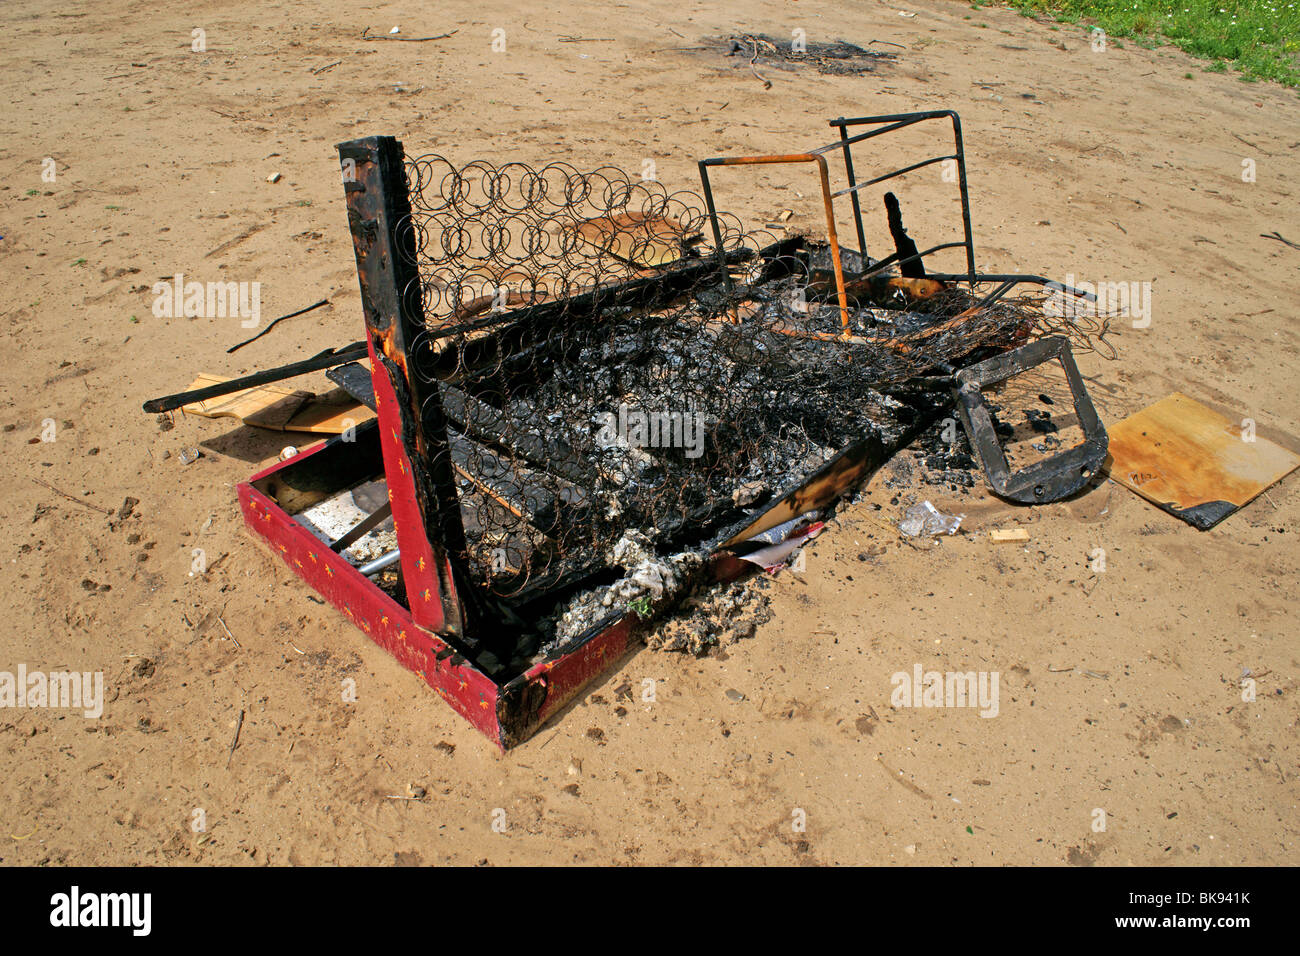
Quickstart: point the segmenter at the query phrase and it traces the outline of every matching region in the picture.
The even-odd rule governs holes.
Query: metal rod
[[[840,128],[842,132],[849,126],[868,124],[890,124],[850,137],[842,138],[840,145],[856,142],[926,120],[946,117],[951,120],[953,129],[963,223],[964,244],[967,255],[967,281],[974,283],[976,272],[964,151],[959,114],[951,110],[937,110],[902,114],[887,114],[876,116],[852,118],[840,118],[829,121],[829,125]]]
[[[855,206],[857,202],[857,191],[926,166],[939,162],[958,159],[955,155],[933,157],[879,176],[833,194],[834,199],[846,194],[853,194]]]
[[[331,549],[336,552],[341,552],[363,537],[389,517],[392,513],[392,503],[388,501],[361,520],[356,525],[330,545]]]
[[[828,241],[830,245],[840,306],[843,335],[849,335],[850,326],[848,300],[843,275],[843,268],[834,216],[833,205],[829,182],[828,164],[824,156],[815,152],[811,153],[740,157],[728,157],[712,158],[699,161],[706,201],[717,243],[721,245],[720,228],[714,206],[707,173],[708,166],[764,165],[789,164],[810,162],[818,165],[819,175],[827,224]]]
[[[1054,281],[1042,276],[1021,274],[998,274],[976,273],[972,284],[987,282],[1009,282],[1059,286],[1062,291],[1091,302],[1096,300],[1095,294],[1079,290]],[[963,274],[931,273],[928,277],[942,281],[970,281],[967,275]]]
[[[933,110],[894,114],[882,114],[868,117],[848,118],[841,117],[835,120],[828,121],[830,126],[860,125],[866,123],[892,123],[903,120],[920,121],[926,119],[936,118],[950,115],[953,111],[947,110]]]
[[[1009,280],[1001,283],[991,292],[974,305],[973,309],[977,310],[985,308],[1000,300],[1012,287],[1017,284],[1014,280]]]
[[[362,575],[369,577],[382,571],[396,563],[400,560],[400,549],[395,549],[366,564],[359,567],[358,569]]]
[[[973,239],[964,153],[964,148],[959,116],[955,111],[951,111],[957,162],[962,213],[967,256],[968,273],[973,284],[976,271],[973,247]]]
[[[842,147],[845,143],[852,144],[858,142],[915,124],[936,115],[946,115],[946,111],[936,114],[901,114],[911,118],[877,129],[854,135],[839,143],[833,143],[810,151],[815,154],[823,153],[836,148]],[[865,122],[868,118],[860,120],[843,120],[844,123],[849,124]]]
[[[865,277],[875,274],[896,263],[900,264],[921,259],[943,249],[965,247],[963,242],[950,242],[936,245],[925,250],[904,258],[900,260],[897,252],[893,253],[887,257],[872,264],[870,268],[864,271],[860,277]],[[928,274],[929,278],[969,281],[966,275]]]
[[[702,186],[707,209],[711,223],[715,241],[715,250],[725,289],[730,299],[733,289],[730,275],[727,269],[726,256],[723,244],[720,226],[716,210],[707,168],[712,163],[701,160],[698,164],[702,182]]]
[[[863,264],[869,262],[864,226],[852,159],[852,153],[850,145],[847,141],[847,128],[841,125],[840,130],[843,156],[851,201],[855,219],[855,223],[861,257]]]

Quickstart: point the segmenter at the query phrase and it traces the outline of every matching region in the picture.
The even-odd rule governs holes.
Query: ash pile
[[[718,51],[726,56],[749,61],[750,68],[756,70],[769,68],[790,70],[807,67],[826,75],[843,75],[858,76],[875,72],[880,64],[895,61],[898,55],[882,48],[870,49],[842,40],[822,42],[794,39],[779,39],[767,35],[746,33],[708,39],[706,49]],[[872,45],[881,41],[872,41]]]

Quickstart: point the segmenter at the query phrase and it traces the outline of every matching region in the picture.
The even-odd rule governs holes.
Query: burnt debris
[[[368,341],[239,381],[239,386],[317,367],[378,413],[352,449],[332,448],[317,460],[349,471],[351,500],[331,518],[321,477],[283,479],[278,505],[339,523],[318,534],[343,551],[368,542],[352,559],[421,626],[446,638],[449,650],[503,686],[621,622],[643,634],[686,599],[705,615],[737,607],[742,590],[711,599],[702,589],[762,533],[827,509],[920,435],[923,464],[936,484],[969,489],[977,466],[998,493],[1045,502],[1072,492],[1105,442],[1065,342],[1078,328],[1044,314],[1042,293],[1009,294],[1017,284],[1044,285],[1043,277],[976,272],[959,121],[950,111],[832,120],[840,140],[804,154],[701,160],[702,193],[678,192],[608,167],[584,172],[566,164],[456,164],[438,155],[407,158],[397,140],[378,136],[341,145],[350,226],[361,285]],[[1064,366],[1089,448],[1074,448],[1011,475],[999,444],[1004,431],[980,389],[1053,359]],[[821,177],[827,236],[781,235],[753,228],[715,206],[709,178],[722,168],[788,162],[811,163]],[[908,236],[895,192],[885,196],[893,252],[880,260],[868,255],[859,189],[941,160],[958,165],[963,239],[922,249]],[[956,151],[857,181],[851,149],[875,136],[928,120],[951,123]],[[830,71],[864,68],[891,55],[842,44],[810,45],[804,53],[746,34],[751,50]],[[695,620],[677,622],[660,643],[699,651],[725,639]],[[850,195],[857,243],[839,241],[833,200]],[[946,274],[924,263],[944,248],[964,251],[966,270]],[[1047,448],[1054,412],[1036,411],[1028,420]],[[842,161],[848,188],[831,193],[828,158]],[[151,401],[148,408],[175,408],[194,395]],[[933,439],[942,418],[965,432]],[[374,485],[382,453],[383,496]]]
[[[811,68],[822,74],[858,76],[875,72],[880,64],[896,60],[898,55],[885,49],[869,49],[841,40],[830,42],[812,42],[795,38],[779,39],[762,34],[737,34],[722,38],[712,38],[705,41],[709,46],[729,57],[743,58],[755,66],[787,70]]]

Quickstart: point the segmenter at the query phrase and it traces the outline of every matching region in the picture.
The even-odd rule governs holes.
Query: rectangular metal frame
[[[1050,336],[968,367],[956,373],[954,393],[957,399],[957,410],[990,485],[1002,497],[1028,504],[1057,500],[1079,491],[1096,473],[1106,456],[1108,437],[1091,401],[1065,337]],[[991,414],[982,394],[982,388],[1003,381],[1054,359],[1059,360],[1071,390],[1075,411],[1084,434],[1084,442],[1059,454],[1037,462],[1020,471],[1012,473],[993,424]]]
[[[698,162],[704,195],[719,256],[723,257],[721,229],[714,203],[708,170],[716,166],[757,165],[810,162],[817,163],[840,303],[843,334],[848,336],[850,325],[833,200],[848,194],[852,202],[854,224],[864,265],[868,260],[868,250],[859,194],[861,190],[936,163],[955,160],[960,194],[963,241],[941,243],[901,259],[896,252],[868,266],[857,278],[863,278],[946,249],[964,248],[967,267],[966,273],[927,273],[927,277],[942,281],[964,281],[972,287],[993,281],[1000,285],[977,304],[982,307],[995,301],[1019,283],[1050,285],[1072,295],[1093,301],[1096,295],[1059,284],[1042,276],[1026,274],[982,273],[976,269],[964,146],[959,115],[951,109],[850,118],[841,117],[827,122],[839,131],[840,139],[804,153],[742,157],[715,157]],[[932,119],[948,119],[952,126],[954,153],[932,156],[859,182],[853,156],[853,145]],[[848,187],[831,193],[826,154],[838,150],[842,155]],[[864,125],[879,127],[849,135],[849,127]],[[724,282],[730,287],[730,279],[723,269]]]
[[[763,165],[809,163],[817,164],[824,205],[828,235],[840,309],[843,335],[849,335],[851,327],[849,318],[847,294],[843,274],[843,269],[829,183],[828,165],[825,157],[815,153],[705,159],[698,162],[702,183],[703,192],[714,235],[716,253],[724,282],[730,292],[730,277],[726,268],[726,253],[714,201],[708,170],[714,166]]]
[[[996,281],[1005,285],[981,305],[987,304],[1016,284],[1060,285],[1042,276],[1026,274],[983,273],[976,270],[965,154],[960,117],[954,110],[928,111],[849,118],[840,117],[827,122],[840,133],[840,141],[813,151],[820,154],[838,148],[843,156],[848,187],[834,194],[832,198],[847,194],[851,196],[857,233],[865,262],[867,253],[865,233],[858,194],[863,189],[935,163],[956,161],[963,227],[963,240],[959,242],[941,243],[900,261],[895,253],[872,265],[864,275],[869,275],[905,261],[920,259],[947,248],[964,248],[966,255],[966,273],[926,273],[931,278],[946,281],[965,281],[972,286]],[[929,120],[947,118],[951,123],[954,146],[954,153],[934,156],[875,176],[858,183],[852,153],[854,144]],[[1061,285],[1065,292],[1092,301],[1095,295]],[[868,131],[849,135],[848,128],[863,125],[879,126]]]

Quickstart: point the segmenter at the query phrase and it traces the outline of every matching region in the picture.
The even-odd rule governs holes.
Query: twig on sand
[[[220,614],[217,619],[219,624],[225,632],[228,638],[238,647],[242,649],[242,645],[234,637],[232,633],[224,621],[223,617]]]
[[[256,335],[229,348],[226,353],[232,353],[245,346],[255,341],[271,331],[278,322],[297,316],[329,304],[329,299],[324,299],[305,308],[276,318],[264,329]]]
[[[337,60],[319,68],[311,71],[314,75],[318,75],[331,69],[335,66],[342,64],[342,60]]]
[[[386,40],[408,42],[422,42],[443,39],[454,35],[460,31],[456,30],[436,36],[420,37],[405,37],[393,35],[370,35],[368,26],[363,32],[360,39],[368,41],[373,41]]]
[[[1294,249],[1300,249],[1300,244],[1291,241],[1284,238],[1275,230],[1272,234],[1260,234],[1262,238],[1278,241]]]
[[[237,236],[226,242],[205,253],[204,258],[208,258],[213,257],[232,248],[263,229],[267,228],[267,223],[256,223]],[[234,120],[238,117],[230,117]]]
[[[233,740],[230,746],[226,767],[229,768],[234,752],[238,745],[243,722],[244,722],[245,712],[242,708],[237,718],[236,726]]]
[[[753,45],[753,53],[749,62],[752,74],[764,84],[764,89],[771,89],[772,83],[758,72],[755,65],[759,55],[761,42],[775,49],[774,45],[767,41],[763,41],[752,35],[745,34],[739,37],[733,36],[729,38],[732,43],[732,55],[744,46],[745,41]]]
[[[761,81],[764,85],[764,89],[769,89],[773,86],[770,81],[758,73],[755,67],[755,64],[759,54],[759,43],[757,39],[751,37],[754,47],[754,52],[750,62],[751,71],[755,77]]]
[[[32,480],[61,496],[82,506],[99,512],[111,517],[115,514],[111,509],[107,509],[83,500],[59,489],[47,482],[41,479],[32,477]]]

